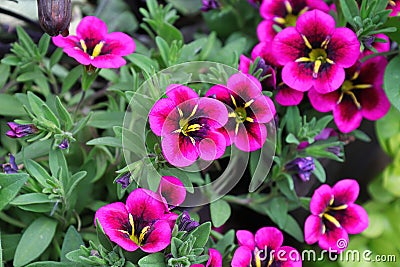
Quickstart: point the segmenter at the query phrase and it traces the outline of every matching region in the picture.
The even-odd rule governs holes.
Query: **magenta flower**
[[[388,36],[380,33],[369,37],[368,39],[363,41],[364,44],[366,48],[363,52],[363,56],[369,55],[375,53],[368,48],[372,48],[374,49],[379,53],[386,52],[390,51],[390,41]],[[376,40],[377,38],[386,41],[386,42],[379,41],[379,42]]]
[[[222,132],[224,133],[227,145],[234,143],[236,147],[243,151],[253,151],[261,148],[266,140],[267,134],[266,128],[264,124],[269,122],[273,119],[276,112],[273,102],[267,97],[262,94],[260,82],[250,75],[246,75],[239,73],[231,76],[228,80],[226,85],[216,85],[210,88],[206,94],[206,96],[214,97],[224,103],[231,108],[228,121]]]
[[[234,253],[231,265],[233,267],[269,266],[292,267],[302,267],[302,261],[299,252],[294,248],[287,246],[282,246],[283,242],[283,235],[277,228],[271,227],[263,227],[256,232],[255,236],[250,232],[246,230],[239,230],[236,234],[238,241],[239,247]]]
[[[206,264],[207,265],[199,264],[193,264],[189,267],[222,267],[222,256],[218,250],[211,248],[208,249],[209,258]]]
[[[290,87],[299,91],[307,91],[313,86],[319,93],[328,93],[333,91],[340,87],[344,80],[345,76],[344,68],[352,66],[358,58],[360,53],[360,44],[355,33],[347,28],[335,28],[335,21],[330,15],[318,10],[314,10],[301,15],[298,19],[295,27],[288,27],[277,34],[273,42],[273,50],[277,59],[280,64],[284,65],[282,72],[282,80]]]
[[[299,16],[308,11],[315,9],[317,9],[328,13],[329,9],[328,5],[322,0],[264,0],[260,8],[260,12],[261,16],[265,19],[259,25],[257,29],[257,33],[258,37],[261,42],[268,41],[272,41],[277,33],[276,28],[284,29],[284,28],[297,25],[295,24]]]
[[[336,183],[332,188],[325,184],[319,187],[314,193],[311,200],[310,207],[311,215],[305,220],[304,230],[305,240],[307,244],[312,244],[318,241],[319,246],[323,249],[327,250],[329,249],[337,251],[339,253],[347,248],[343,245],[348,243],[348,234],[358,234],[365,230],[369,225],[368,215],[362,207],[354,203],[358,197],[359,191],[359,186],[356,180],[346,179]],[[344,241],[343,244],[340,241]]]
[[[161,178],[160,183],[157,191],[160,196],[164,198],[167,206],[170,205],[172,209],[173,208],[177,206],[178,206],[184,202],[186,195],[186,189],[183,184],[178,178],[171,176],[164,176],[162,177]]]
[[[105,234],[114,242],[127,251],[134,251],[139,248],[145,252],[152,253],[160,251],[167,247],[170,243],[171,237],[171,230],[170,221],[172,217],[165,205],[157,194],[149,190],[139,188],[131,192],[126,201],[126,204],[120,202],[112,203],[102,207],[96,212],[95,221],[98,220],[104,230]]]
[[[220,7],[220,5],[219,0],[202,0],[202,4],[201,11],[206,12],[207,12],[214,9],[219,9]]]
[[[388,4],[387,9],[391,9],[392,11],[389,16],[398,16],[400,11],[400,1],[396,0],[390,0]]]
[[[228,119],[228,113],[224,104],[217,100],[205,97],[201,97],[189,87],[174,84],[167,87],[166,93],[167,98],[161,99],[156,102],[150,111],[149,118],[150,127],[155,134],[162,137],[162,149],[165,159],[171,164],[178,167],[183,167],[188,166],[195,162],[199,157],[204,160],[210,161],[221,157],[225,151],[226,147],[225,137],[217,130],[225,125]]]
[[[91,65],[98,68],[118,68],[126,64],[126,61],[121,57],[133,53],[135,49],[135,43],[131,37],[124,33],[118,32],[108,33],[107,25],[101,20],[93,16],[87,16],[82,19],[77,28],[76,32],[76,36],[71,36],[63,37],[61,36],[51,37],[55,45],[62,48],[66,54],[75,59],[82,65]]]
[[[369,120],[377,120],[384,116],[390,109],[390,103],[382,87],[384,71],[388,61],[382,56],[378,56],[365,61],[362,65],[359,61],[353,66],[346,70],[346,79],[340,89],[327,94],[321,94],[315,90],[310,90],[308,95],[312,105],[317,111],[324,112],[333,111],[334,120],[340,131],[347,133],[352,131],[358,128],[361,122],[363,117]]]
[[[37,127],[36,129],[36,126],[32,124],[20,124],[13,122],[8,122],[7,125],[9,126],[10,130],[6,132],[6,135],[11,138],[21,138],[29,135],[38,133],[39,131]]]

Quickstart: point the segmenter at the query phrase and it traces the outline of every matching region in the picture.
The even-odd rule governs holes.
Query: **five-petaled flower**
[[[236,234],[238,241],[239,247],[234,253],[231,266],[234,267],[254,267],[265,266],[296,267],[302,267],[302,261],[299,252],[295,249],[289,246],[282,246],[283,242],[283,235],[279,229],[272,227],[263,227],[258,230],[255,235],[247,230],[239,230]]]
[[[228,112],[224,104],[217,100],[206,97],[199,97],[197,93],[190,88],[182,85],[172,84],[167,87],[166,92],[167,97],[157,101],[152,108],[149,115],[149,121],[150,127],[155,134],[162,137],[162,141],[161,145],[164,157],[171,164],[175,166],[182,167],[188,166],[195,162],[199,157],[204,160],[210,161],[218,158],[222,156],[226,148],[226,144],[224,136],[217,130],[225,125],[228,119]]]
[[[390,103],[382,87],[384,71],[388,62],[383,56],[378,56],[368,60],[363,63],[358,62],[350,68],[346,69],[346,79],[339,90],[326,94],[321,94],[314,90],[310,90],[308,95],[312,105],[317,111],[324,112],[333,111],[334,120],[340,131],[344,133],[348,133],[358,128],[361,122],[363,117],[370,120],[377,120],[384,116],[390,109]]]
[[[272,45],[276,58],[280,64],[284,65],[282,72],[282,80],[291,88],[301,91],[307,91],[313,86],[319,93],[329,93],[339,88],[343,83],[345,76],[344,68],[350,67],[355,63],[359,56],[360,52],[360,44],[355,33],[347,28],[335,28],[335,21],[331,16],[319,10],[314,10],[305,13],[299,17],[295,27],[289,27],[279,32],[275,37]]]
[[[211,248],[208,249],[209,258],[206,264],[205,265],[201,264],[193,264],[189,267],[222,267],[222,256],[218,250]]]
[[[7,125],[9,126],[10,130],[6,132],[6,135],[11,138],[21,138],[29,135],[38,133],[40,131],[39,130],[35,125],[31,124],[20,124],[13,122],[8,122]]]
[[[308,244],[312,244],[318,241],[319,246],[323,249],[328,250],[335,250],[338,254],[347,248],[337,241],[341,240],[348,245],[348,234],[358,234],[365,230],[369,225],[368,215],[362,207],[354,203],[358,197],[359,191],[359,186],[356,180],[349,179],[338,181],[332,188],[325,184],[319,187],[313,194],[310,204],[311,215],[306,220],[304,227],[305,240]]]
[[[235,144],[237,148],[243,151],[253,151],[261,148],[266,141],[267,133],[266,126],[263,124],[269,122],[273,119],[276,112],[274,105],[270,98],[262,94],[262,90],[260,82],[250,75],[239,73],[231,76],[228,80],[226,85],[216,85],[212,87],[207,91],[206,96],[213,97],[223,102],[230,108],[229,115],[229,119],[222,132],[225,137],[227,145]]]
[[[98,68],[118,68],[126,64],[126,61],[121,57],[133,53],[135,49],[135,43],[131,37],[124,33],[120,32],[116,32],[108,33],[107,25],[101,20],[93,16],[87,16],[82,19],[77,28],[75,37],[71,35],[66,37],[58,36],[52,38],[55,45],[63,48],[64,52],[78,61],[81,65],[91,65]]]
[[[144,251],[150,253],[158,252],[165,248],[170,244],[171,236],[171,219],[173,218],[158,194],[146,189],[139,188],[131,192],[127,199],[125,204],[121,202],[112,203],[102,207],[96,212],[95,221],[98,220],[106,235],[114,242],[127,251],[134,251],[139,248]]]
[[[261,42],[268,41],[272,41],[274,37],[277,33],[276,28],[284,29],[284,28],[297,25],[295,24],[299,16],[308,11],[316,9],[323,11],[328,13],[329,9],[328,5],[322,0],[264,0],[261,5],[260,10],[261,16],[265,19],[258,25],[257,32],[258,37]]]

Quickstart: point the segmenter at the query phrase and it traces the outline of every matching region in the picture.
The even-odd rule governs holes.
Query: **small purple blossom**
[[[200,224],[196,221],[195,221],[190,218],[190,214],[185,210],[182,214],[178,225],[178,230],[180,231],[184,231],[189,232],[193,230],[199,226]]]
[[[17,173],[18,171],[18,166],[16,165],[15,158],[12,154],[9,154],[9,163],[2,164],[3,172],[6,174],[10,174]]]
[[[121,184],[122,189],[124,189],[130,185],[131,181],[131,174],[132,173],[128,172],[124,174],[120,177],[115,180],[115,182]]]
[[[302,180],[304,182],[309,181],[310,177],[312,173],[315,169],[314,159],[311,157],[307,157],[303,158],[297,158],[291,161],[285,165],[285,170],[291,173]]]
[[[7,124],[11,130],[7,131],[6,135],[11,138],[21,138],[32,134],[36,134],[39,130],[37,129],[35,125],[31,124],[20,124],[12,122],[8,122]]]
[[[64,52],[75,59],[81,64],[86,66],[91,65],[97,68],[118,68],[126,64],[126,61],[121,57],[133,53],[136,47],[133,39],[127,34],[120,32],[116,32],[108,33],[107,25],[103,21],[96,17],[92,16],[87,16],[82,19],[77,28],[76,36],[71,35],[66,37],[58,36],[52,38],[54,44],[59,47],[63,48]]]
[[[218,0],[203,0],[202,2],[202,6],[201,11],[206,12],[210,11],[211,10],[220,8],[220,4]]]
[[[63,139],[62,142],[57,146],[61,149],[64,150],[68,148],[69,148],[69,142],[67,138]]]
[[[354,203],[359,195],[359,185],[357,181],[352,179],[347,179],[337,182],[332,188],[325,184],[319,187],[314,193],[311,199],[310,206],[311,215],[305,220],[304,229],[305,240],[308,245],[317,242],[322,249],[329,250],[334,250],[339,253],[346,249],[346,247],[338,245],[338,240],[344,240],[347,245],[349,239],[348,234],[357,234],[362,232],[368,227],[369,221],[367,212],[360,206]]]

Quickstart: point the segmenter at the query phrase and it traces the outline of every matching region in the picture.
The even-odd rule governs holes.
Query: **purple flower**
[[[60,36],[54,37],[52,39],[55,45],[63,48],[64,52],[78,61],[81,65],[91,65],[98,68],[118,68],[126,64],[126,61],[121,57],[133,53],[135,49],[135,43],[131,37],[124,33],[118,32],[108,33],[107,25],[101,20],[93,16],[87,16],[82,19],[77,28],[76,36],[72,36],[64,37]]]
[[[307,11],[317,9],[322,11],[328,13],[329,9],[328,5],[322,0],[264,0],[260,8],[260,12],[261,16],[265,19],[259,25],[257,29],[257,33],[258,37],[261,42],[268,41],[272,41],[277,33],[276,28],[280,28],[283,29],[291,26],[295,26],[297,21],[298,17]]]
[[[335,21],[331,16],[319,10],[315,10],[302,14],[298,19],[295,27],[289,27],[279,32],[275,37],[272,45],[276,58],[280,64],[284,65],[282,72],[282,79],[289,87],[302,92],[307,91],[312,87],[318,92],[323,94],[331,92],[339,88],[343,83],[345,76],[344,68],[348,68],[354,64],[358,58],[360,53],[360,44],[355,33],[347,28],[335,28]]]
[[[62,141],[58,146],[59,148],[63,150],[68,148],[69,146],[69,142],[67,138],[63,139]]]
[[[390,103],[382,87],[384,71],[388,62],[383,56],[378,56],[368,60],[363,63],[358,62],[350,68],[346,69],[346,79],[339,89],[333,92],[326,94],[322,94],[312,89],[308,95],[312,106],[319,112],[333,111],[334,120],[340,131],[344,133],[348,133],[358,128],[363,118],[371,120],[377,120],[384,116],[390,109]]]
[[[206,12],[207,12],[211,10],[220,8],[220,4],[218,0],[202,0],[202,6],[201,11]]]
[[[35,125],[31,124],[20,124],[12,122],[8,122],[7,124],[11,130],[7,131],[6,135],[11,138],[21,138],[32,134],[36,134],[39,130],[37,129]]]
[[[364,46],[368,49],[364,49],[362,56],[373,54],[374,52],[367,48],[373,48],[379,53],[386,52],[390,51],[390,41],[388,36],[380,33],[370,36],[363,40]],[[377,42],[376,39],[378,38],[383,40],[386,42]]]
[[[260,82],[252,76],[239,73],[231,76],[228,80],[226,85],[216,85],[210,88],[205,96],[213,96],[230,107],[229,119],[223,131],[227,145],[234,143],[240,150],[248,152],[260,149],[266,141],[267,133],[264,123],[268,123],[273,119],[276,112],[274,105],[270,98],[262,94]]]
[[[122,189],[124,189],[130,185],[131,181],[131,174],[132,173],[128,172],[124,174],[115,180],[115,183],[117,183],[121,184]]]
[[[170,205],[170,209],[171,209],[183,203],[186,197],[186,188],[185,188],[183,183],[177,178],[173,176],[162,176],[160,182],[157,192],[164,199],[167,206]]]
[[[3,172],[6,174],[10,174],[17,173],[18,171],[18,166],[16,165],[15,158],[12,154],[9,154],[9,163],[2,164]]]
[[[238,241],[239,247],[234,253],[231,265],[233,267],[266,266],[295,267],[302,267],[302,261],[299,252],[294,248],[287,246],[282,246],[283,242],[283,235],[279,229],[272,227],[263,227],[258,230],[255,235],[247,230],[239,230],[236,234]]]
[[[221,157],[225,151],[226,147],[225,137],[217,130],[225,125],[228,119],[228,113],[224,104],[217,100],[206,97],[201,97],[189,87],[174,84],[167,87],[166,93],[167,98],[161,99],[156,102],[150,111],[149,118],[150,127],[155,134],[162,137],[162,142],[161,146],[165,159],[171,164],[178,167],[183,167],[188,166],[195,162],[199,157],[204,160],[210,161]]]
[[[311,157],[307,157],[303,158],[297,158],[289,162],[285,165],[285,170],[289,172],[294,174],[295,176],[299,178],[304,182],[309,181],[310,177],[312,173],[315,169],[314,159]]]
[[[183,212],[178,225],[178,230],[180,231],[184,231],[189,232],[195,229],[196,228],[200,225],[198,222],[191,219],[189,214],[187,211],[183,211]]]
[[[208,252],[209,256],[209,258],[206,264],[205,265],[201,264],[193,264],[189,266],[191,267],[222,267],[222,257],[221,253],[217,250],[212,248],[209,248]]]
[[[150,253],[154,253],[162,250],[170,244],[171,236],[171,229],[170,222],[173,217],[166,208],[163,202],[157,194],[149,190],[139,188],[131,192],[126,201],[126,204],[120,202],[112,203],[102,207],[96,212],[95,221],[98,220],[104,230],[105,234],[114,242],[127,251],[134,251],[139,248],[145,252]]]
[[[362,207],[354,203],[358,197],[359,191],[359,185],[356,180],[346,179],[336,183],[332,188],[325,184],[319,187],[313,194],[310,204],[311,215],[306,220],[304,227],[305,243],[312,244],[317,242],[322,249],[329,250],[327,249],[335,250],[339,253],[347,248],[344,246],[338,245],[338,241],[342,239],[348,245],[348,234],[358,234],[365,230],[369,225],[368,215]]]

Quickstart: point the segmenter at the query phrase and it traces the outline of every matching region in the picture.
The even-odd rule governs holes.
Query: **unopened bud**
[[[52,36],[56,36],[60,34],[65,37],[69,34],[68,30],[71,20],[72,15],[71,0],[37,0],[38,12],[39,22],[43,30],[48,34]]]

